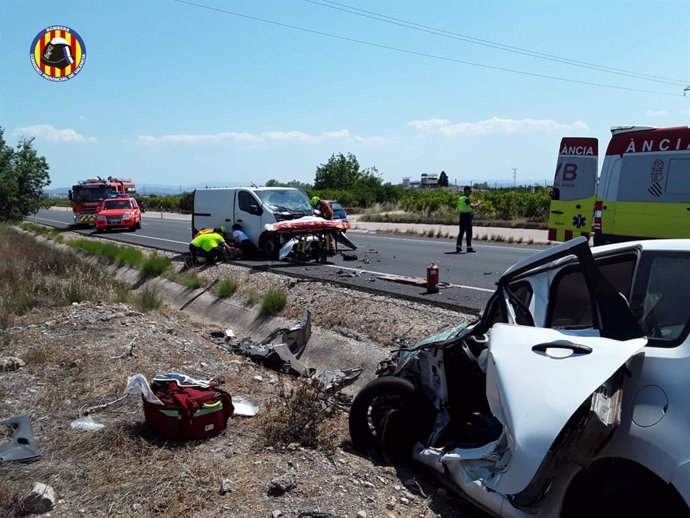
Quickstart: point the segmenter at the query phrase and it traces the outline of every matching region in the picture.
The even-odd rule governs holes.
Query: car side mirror
[[[553,200],[559,200],[560,198],[560,189],[554,186],[550,192],[550,198]]]
[[[73,194],[71,190],[69,191],[68,192],[68,198],[71,202],[73,199]]]
[[[264,212],[263,211],[260,207],[254,204],[250,204],[248,208],[248,212],[251,214],[256,215],[260,215]]]

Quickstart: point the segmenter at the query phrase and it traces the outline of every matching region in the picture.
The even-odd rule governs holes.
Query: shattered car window
[[[653,345],[671,347],[678,345],[687,337],[690,326],[687,316],[687,298],[690,291],[690,278],[687,274],[690,263],[690,259],[686,254],[666,253],[649,253],[644,256],[639,268],[638,279],[631,300],[631,308],[639,320],[642,327]]]
[[[591,304],[583,274],[578,268],[574,267],[566,270],[554,280],[551,311],[550,327],[558,329],[584,329],[593,327]],[[605,259],[598,263],[600,270],[619,293],[629,300],[636,257],[632,254],[624,256]]]

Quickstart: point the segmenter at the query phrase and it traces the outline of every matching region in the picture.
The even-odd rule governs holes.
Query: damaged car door
[[[414,457],[442,473],[447,473],[461,490],[479,499],[484,506],[499,512],[507,498],[514,507],[526,509],[539,502],[562,463],[573,462],[586,463],[604,444],[620,421],[622,372],[621,368],[629,358],[645,346],[647,340],[642,338],[620,341],[594,336],[583,336],[572,332],[532,327],[497,324],[492,328],[489,342],[486,381],[487,398],[492,415],[504,428],[498,439],[479,447],[418,448]]]
[[[632,274],[622,276],[616,287],[602,274],[585,239],[580,237],[515,264],[502,276],[482,318],[470,327],[453,331],[452,336],[423,341],[402,352],[380,371],[384,376],[366,386],[353,402],[350,418],[352,443],[364,444],[363,416],[369,418],[370,428],[385,453],[394,441],[410,446],[412,457],[436,471],[439,476],[484,508],[502,517],[539,513],[539,505],[559,471],[568,464],[586,465],[609,440],[621,417],[622,385],[626,362],[648,342],[627,304]],[[482,401],[477,397],[468,414],[464,399],[474,398],[468,376],[458,365],[474,362],[484,371]],[[631,272],[637,256],[632,252],[621,259]],[[480,443],[475,428],[484,426],[489,432]],[[416,428],[415,443],[399,439]],[[563,303],[579,316],[569,321]],[[576,277],[577,283],[565,282],[568,275]]]

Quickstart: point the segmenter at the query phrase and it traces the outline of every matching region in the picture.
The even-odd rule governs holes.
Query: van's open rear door
[[[581,137],[564,137],[561,141],[551,197],[550,210],[548,221],[548,239],[554,241],[566,241],[582,235],[588,238],[591,231],[594,207],[598,165],[598,142],[597,138]]]

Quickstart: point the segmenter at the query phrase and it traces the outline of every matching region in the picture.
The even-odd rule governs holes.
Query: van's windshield
[[[262,203],[266,205],[274,211],[283,212],[288,212],[292,214],[299,214],[304,216],[313,214],[313,210],[306,194],[298,190],[259,190],[254,193],[261,199]]]

